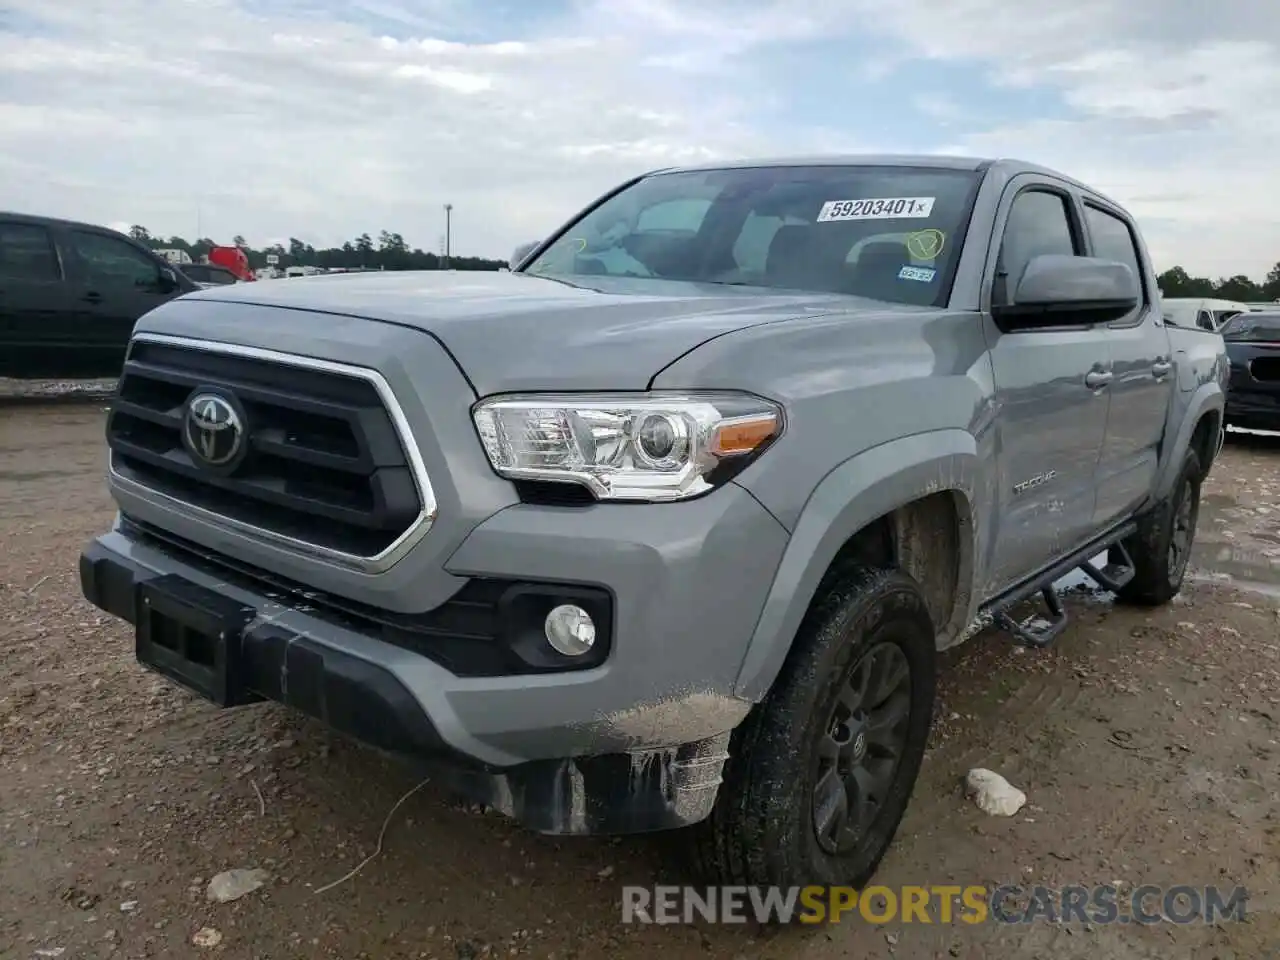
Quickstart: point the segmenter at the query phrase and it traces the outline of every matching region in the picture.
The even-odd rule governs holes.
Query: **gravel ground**
[[[0,643],[0,957],[290,957],[467,958],[513,956],[634,960],[660,950],[666,960],[869,957],[1140,957],[1260,960],[1280,946],[1280,776],[1280,642],[1280,438],[1233,437],[1205,490],[1195,577],[1175,603],[1156,611],[1116,609],[1094,594],[1071,599],[1075,623],[1052,650],[1020,652],[999,635],[982,635],[945,657],[938,724],[907,819],[877,880],[886,884],[1109,883],[1247,886],[1249,922],[1183,926],[868,925],[857,920],[819,930],[687,925],[648,927],[620,924],[621,886],[678,881],[670,859],[681,838],[564,841],[528,835],[496,815],[458,803],[427,785],[386,818],[415,780],[404,768],[273,705],[222,712],[139,669],[129,632],[80,598],[75,560],[84,541],[107,526],[113,512],[103,489],[102,406],[0,409]],[[997,770],[1026,792],[1030,803],[1014,818],[988,818],[964,798],[960,780],[973,765]],[[209,903],[204,892],[211,877],[232,867],[264,870],[266,884],[233,903]],[[354,877],[323,891],[375,851],[385,821],[384,849]]]
[[[117,380],[113,378],[96,380],[44,380],[14,379],[0,377],[0,406],[35,405],[45,405],[68,402],[81,403],[92,400],[109,399],[116,389]]]

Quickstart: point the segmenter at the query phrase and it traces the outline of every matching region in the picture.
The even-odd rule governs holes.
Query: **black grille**
[[[1280,355],[1275,356],[1257,356],[1250,362],[1250,372],[1255,380],[1265,382],[1275,382],[1280,381]]]
[[[106,428],[116,472],[149,488],[231,519],[328,549],[363,557],[378,555],[404,534],[420,514],[421,502],[404,449],[377,389],[363,378],[271,361],[136,340],[125,363]],[[187,452],[180,438],[186,402],[198,388],[211,388],[234,396],[244,408],[250,452],[229,476],[204,470]]]

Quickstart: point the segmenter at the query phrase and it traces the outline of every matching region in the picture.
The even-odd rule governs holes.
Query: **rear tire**
[[[864,885],[873,875],[897,831],[919,773],[932,719],[935,685],[935,630],[918,584],[903,572],[859,567],[815,597],[785,665],[765,700],[734,733],[723,781],[712,816],[695,828],[697,865],[708,883],[749,886]]]
[[[1135,576],[1116,594],[1122,602],[1145,606],[1158,606],[1166,603],[1181,590],[1194,540],[1199,511],[1201,486],[1203,478],[1200,461],[1194,450],[1188,450],[1172,492],[1139,520],[1139,530],[1124,542],[1135,566]]]

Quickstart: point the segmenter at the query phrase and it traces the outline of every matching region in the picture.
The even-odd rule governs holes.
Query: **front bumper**
[[[455,790],[545,833],[630,833],[679,827],[704,818],[714,802],[730,734],[751,707],[731,694],[742,655],[785,543],[785,530],[745,491],[730,485],[713,496],[685,504],[578,510],[519,506],[500,512],[474,530],[449,562],[450,572],[461,577],[528,578],[531,571],[547,583],[606,584],[613,598],[609,657],[590,669],[517,675],[459,675],[424,653],[395,643],[356,622],[330,616],[315,593],[275,589],[216,568],[122,524],[85,547],[80,564],[83,593],[99,608],[137,625],[143,596],[162,582],[239,613],[224,672],[249,699],[273,699],[317,718],[338,730],[426,766]]]

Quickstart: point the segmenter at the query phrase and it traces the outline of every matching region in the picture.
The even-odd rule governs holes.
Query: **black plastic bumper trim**
[[[702,820],[711,812],[727,752],[729,734],[690,744],[630,753],[532,761],[505,768],[492,767],[447,745],[412,693],[387,668],[333,649],[314,639],[259,618],[255,606],[243,605],[174,574],[156,575],[96,541],[84,548],[79,563],[82,592],[96,607],[137,626],[146,597],[164,597],[169,605],[186,604],[194,623],[203,615],[226,627],[228,649],[211,669],[226,671],[221,680],[200,681],[210,668],[195,670],[173,662],[183,648],[180,644],[159,655],[141,646],[155,639],[145,628],[137,630],[139,659],[147,657],[146,666],[224,706],[235,706],[266,698],[299,710],[344,734],[405,759],[463,797],[492,807],[537,832],[561,835],[631,834],[680,828]]]

